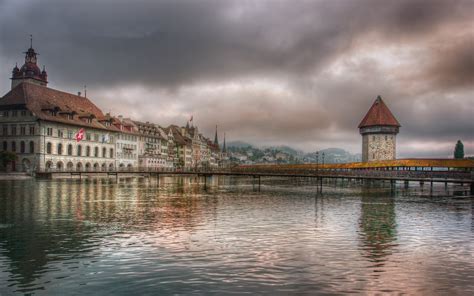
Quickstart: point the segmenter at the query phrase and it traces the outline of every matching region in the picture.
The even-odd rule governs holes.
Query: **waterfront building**
[[[11,78],[11,90],[0,99],[0,150],[16,153],[17,159],[8,165],[7,170],[28,172],[49,170],[64,171],[103,171],[119,169],[146,168],[191,168],[216,167],[221,158],[217,138],[217,129],[214,143],[198,132],[198,127],[180,127],[172,125],[165,129],[156,124],[148,122],[144,123],[120,116],[115,117],[108,113],[104,114],[88,97],[79,93],[77,95],[53,89],[48,87],[48,76],[44,68],[41,71],[37,65],[37,54],[31,45],[25,53],[25,61],[21,68],[14,66]]]
[[[181,134],[181,128],[175,125],[171,125],[166,129],[173,134],[172,135],[174,141],[175,161],[175,168],[184,168],[188,169],[192,167],[192,145],[190,141],[186,137]]]
[[[360,123],[358,127],[362,136],[362,161],[364,162],[382,160],[392,160],[396,159],[396,136],[399,132],[400,124],[379,95],[365,116]]]
[[[17,160],[12,162],[7,169],[11,171],[58,170],[104,170],[115,166],[115,136],[118,132],[97,106],[84,96],[76,95],[53,89],[47,87],[47,75],[45,71],[40,71],[37,65],[37,54],[31,46],[26,53],[24,65],[19,69],[15,66],[12,73],[12,89],[0,99],[0,125],[2,150],[14,152],[17,156]],[[81,130],[84,135],[82,141],[77,141],[76,136]]]
[[[120,169],[130,169],[138,167],[138,149],[139,135],[138,128],[133,121],[129,118],[123,118],[123,116],[113,117],[113,124],[119,131],[116,142],[116,167]]]
[[[155,124],[148,122],[144,122],[134,121],[137,126],[140,134],[139,141],[139,166],[143,168],[162,168],[167,167],[167,161],[166,157],[162,154],[162,147],[163,133],[159,126]],[[168,149],[164,149],[165,152]]]

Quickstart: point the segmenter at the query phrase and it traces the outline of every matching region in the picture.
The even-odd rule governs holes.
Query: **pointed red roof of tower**
[[[367,126],[395,126],[399,127],[401,126],[397,120],[391,112],[380,96],[379,95],[357,128],[369,127]]]

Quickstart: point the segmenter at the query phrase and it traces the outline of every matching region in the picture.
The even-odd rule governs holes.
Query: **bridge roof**
[[[394,167],[426,167],[449,168],[474,168],[474,160],[470,159],[400,159],[396,160],[391,160],[367,162],[342,163],[340,164],[314,164],[316,163],[308,164],[286,165],[267,164],[247,165],[240,166],[237,168],[274,169],[340,169],[368,169]]]

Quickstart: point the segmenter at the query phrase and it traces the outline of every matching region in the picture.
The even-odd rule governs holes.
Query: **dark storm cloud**
[[[226,79],[238,76],[291,74],[306,75],[319,66],[325,66],[332,59],[350,48],[353,40],[364,33],[375,31],[386,39],[414,36],[434,29],[454,12],[463,15],[462,5],[445,1],[377,1],[271,1],[267,2],[239,1],[81,1],[71,4],[66,1],[32,1],[4,4],[11,11],[2,16],[2,48],[11,60],[18,60],[18,51],[25,43],[25,38],[30,32],[34,34],[41,51],[48,54],[47,64],[58,74],[67,73],[63,83],[85,81],[90,84],[117,83],[140,83],[172,86],[210,79]]]
[[[460,106],[472,105],[473,47],[472,17],[474,1],[370,1],[114,1],[45,1],[0,1],[0,66],[10,70],[15,61],[21,62],[20,52],[26,48],[28,34],[35,34],[35,46],[41,54],[39,63],[46,64],[53,87],[75,91],[87,84],[97,103],[105,109],[164,124],[176,123],[193,113],[206,133],[210,134],[216,121],[236,138],[262,143],[287,143],[305,147],[320,145],[358,146],[360,141],[356,127],[377,94],[382,94],[403,124],[401,142],[419,139],[450,139],[454,135],[473,140],[471,131],[473,108]],[[396,49],[389,66],[383,65],[385,57],[376,56],[391,47]],[[239,86],[212,93],[201,90],[211,87],[235,84]],[[251,89],[244,86],[254,80],[269,82]],[[7,89],[9,71],[3,71],[2,89]],[[335,74],[334,64],[342,64],[340,73]],[[392,62],[399,58],[404,67]],[[272,91],[283,85],[283,91]],[[133,91],[137,87],[143,91]]]

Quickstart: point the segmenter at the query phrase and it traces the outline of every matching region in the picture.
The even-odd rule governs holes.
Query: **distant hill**
[[[361,161],[361,154],[352,154],[340,148],[326,148],[328,149],[323,149],[319,151],[319,156],[314,152],[306,154],[304,160],[308,162],[314,162],[319,161],[321,164],[323,160],[323,152],[324,154],[324,163],[338,163],[357,162]]]
[[[253,145],[250,144],[246,142],[240,141],[231,141],[231,142],[226,143],[227,147],[241,148],[245,148],[249,147],[253,148]]]
[[[276,151],[280,151],[296,157],[299,156],[303,156],[304,154],[305,153],[301,150],[298,150],[291,147],[284,145],[280,145],[282,146],[274,146],[266,147],[266,149],[270,149]]]
[[[338,163],[357,162],[361,161],[361,154],[352,154],[340,148],[331,148],[320,150],[318,155],[316,152],[306,153],[302,151],[285,145],[277,146],[256,147],[246,142],[240,141],[232,141],[227,145],[231,160],[237,163],[245,163],[249,164],[256,163],[310,163],[323,162],[323,153],[324,155],[324,163]]]

